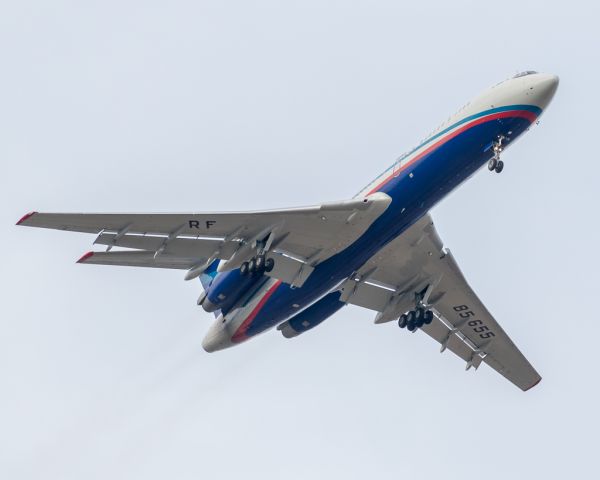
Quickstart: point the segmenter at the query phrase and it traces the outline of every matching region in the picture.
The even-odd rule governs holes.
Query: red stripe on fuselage
[[[513,111],[501,112],[482,117],[456,130],[432,145],[416,156],[409,162],[396,171],[392,167],[392,173],[366,194],[369,195],[378,191],[393,178],[397,177],[399,173],[415,163],[417,161],[443,144],[472,127],[490,121],[501,118],[516,117],[526,118],[528,120],[532,123],[536,120],[537,116],[532,112],[524,110],[517,110]]]
[[[271,296],[279,286],[282,283],[281,280],[277,280],[267,291],[261,299],[257,305],[243,322],[233,335],[231,339],[234,342],[240,342],[247,339],[246,331],[249,327],[251,323],[258,314],[264,305]]]
[[[501,112],[485,116],[471,122],[463,126],[430,146],[405,165],[397,172],[392,171],[392,174],[387,177],[374,188],[369,191],[368,195],[379,190],[400,172],[404,170],[432,151],[470,128],[483,123],[501,118],[519,117],[528,119],[532,124],[537,117],[534,113],[524,110],[515,110],[513,111]],[[233,342],[238,343],[243,341],[249,338],[246,333],[249,327],[260,311],[265,304],[282,282],[279,280],[269,288],[257,305],[236,331],[231,338]]]

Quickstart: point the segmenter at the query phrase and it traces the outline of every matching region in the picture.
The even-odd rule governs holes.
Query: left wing
[[[482,361],[486,363],[524,391],[536,385],[542,379],[539,375],[486,308],[467,282],[449,250],[444,249],[430,216],[426,215],[402,235],[379,252],[342,286],[341,300],[378,311],[375,322],[382,323],[396,319],[403,313],[414,308],[417,294],[428,305],[432,307],[435,314],[433,322],[428,325],[423,325],[422,330],[440,343],[443,351],[447,348],[467,362],[467,369],[472,366],[477,368]]]
[[[218,258],[226,261],[221,267],[226,270],[235,269],[260,251],[275,260],[275,268],[267,274],[295,286],[301,286],[318,264],[350,245],[385,211],[391,200],[388,195],[378,192],[364,197],[307,207],[251,212],[170,214],[133,214],[31,213],[20,219],[19,225],[98,234],[94,243],[106,246],[106,252],[86,255],[80,259],[81,263],[139,266],[188,269],[186,280],[198,276],[208,264]],[[131,250],[125,252],[109,251],[114,247],[123,247]]]

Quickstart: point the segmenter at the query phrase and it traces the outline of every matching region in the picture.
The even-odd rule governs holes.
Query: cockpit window
[[[517,74],[512,77],[514,78],[518,78],[526,76],[533,74],[537,74],[539,72],[533,71],[522,71],[524,72],[517,73]]]

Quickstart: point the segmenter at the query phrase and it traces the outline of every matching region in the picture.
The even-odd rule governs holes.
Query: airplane
[[[155,214],[51,213],[30,212],[18,221],[18,225],[97,234],[94,244],[105,246],[105,251],[87,252],[78,263],[165,268],[186,270],[185,280],[199,278],[203,290],[196,303],[216,317],[201,344],[208,353],[232,347],[275,327],[287,338],[295,337],[319,325],[348,303],[375,311],[375,325],[397,320],[399,327],[414,332],[421,330],[466,362],[466,369],[478,368],[482,361],[525,392],[540,382],[541,378],[470,287],[450,251],[438,235],[429,211],[443,198],[486,164],[491,172],[500,173],[505,166],[500,154],[535,123],[552,100],[560,81],[557,76],[527,70],[493,86],[474,98],[350,199],[305,207],[248,212]]]

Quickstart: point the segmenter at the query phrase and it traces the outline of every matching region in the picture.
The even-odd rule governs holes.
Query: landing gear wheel
[[[417,328],[421,328],[425,323],[425,319],[426,311],[423,307],[418,307],[415,312],[415,320],[416,326]]]
[[[413,311],[409,311],[406,315],[406,326],[408,330],[412,332],[416,329],[416,325],[415,312]]]
[[[265,261],[265,270],[266,272],[270,272],[273,270],[275,262],[272,258],[267,258]]]
[[[249,272],[249,266],[248,262],[243,262],[241,266],[240,267],[240,274],[243,276],[247,275]]]
[[[501,173],[504,167],[504,163],[502,160],[498,160],[496,165],[495,168],[496,173]]]
[[[256,257],[255,262],[255,267],[257,272],[262,273],[263,270],[265,266],[265,260],[264,256],[260,255]]]
[[[433,313],[431,310],[427,310],[425,313],[424,318],[424,324],[429,325],[433,320]]]
[[[254,258],[252,258],[248,263],[248,271],[253,274],[256,272],[256,262]]]
[[[407,316],[406,314],[402,314],[398,321],[398,324],[399,328],[405,328],[407,325]]]
[[[499,161],[495,158],[493,158],[489,160],[488,164],[488,168],[490,171],[494,171],[496,169],[498,162]]]

